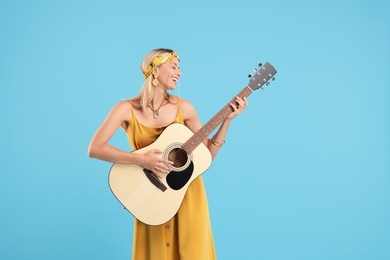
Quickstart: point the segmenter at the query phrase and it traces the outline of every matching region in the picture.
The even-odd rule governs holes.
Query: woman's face
[[[156,70],[156,74],[160,83],[159,84],[167,90],[171,90],[175,89],[177,81],[178,81],[181,76],[180,65],[180,61],[175,57],[168,62],[163,64]]]

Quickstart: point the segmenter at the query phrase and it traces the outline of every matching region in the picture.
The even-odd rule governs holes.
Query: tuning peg
[[[275,79],[275,77],[272,77],[272,81],[276,80]]]
[[[254,68],[254,72],[257,72],[257,68]]]
[[[261,67],[262,65],[262,63],[260,63],[259,62],[258,67]]]
[[[266,82],[266,85],[269,86],[270,82]]]
[[[251,78],[252,76],[252,74],[248,74],[248,78]]]

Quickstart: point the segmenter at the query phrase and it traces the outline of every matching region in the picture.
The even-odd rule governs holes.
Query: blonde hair
[[[140,109],[145,110],[151,103],[153,99],[154,95],[154,88],[155,88],[152,84],[153,78],[152,74],[147,78],[146,78],[144,83],[138,95],[131,100],[133,105],[136,109]],[[144,58],[141,64],[141,70],[144,75],[148,67],[154,58],[164,53],[171,53],[174,51],[170,49],[161,48],[155,49],[149,52]],[[171,103],[176,103],[177,101],[173,96],[166,92],[166,99]]]

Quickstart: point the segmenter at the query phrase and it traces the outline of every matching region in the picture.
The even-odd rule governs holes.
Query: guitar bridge
[[[152,171],[145,169],[143,169],[144,172],[147,177],[151,183],[157,187],[159,189],[164,192],[167,188],[159,179]]]

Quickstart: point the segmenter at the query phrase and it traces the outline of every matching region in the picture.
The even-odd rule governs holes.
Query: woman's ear
[[[156,78],[158,77],[158,68],[156,68],[152,73],[153,77]]]

